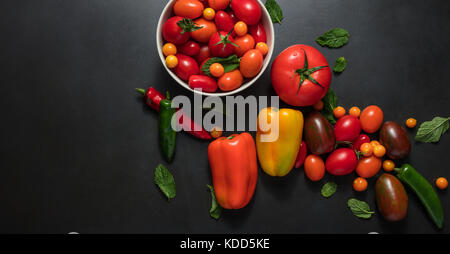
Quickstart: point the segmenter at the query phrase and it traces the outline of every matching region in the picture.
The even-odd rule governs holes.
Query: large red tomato
[[[272,65],[271,74],[272,84],[276,92],[284,102],[290,105],[297,106],[309,106],[314,104],[325,96],[330,85],[331,81],[331,71],[325,58],[318,50],[310,46],[304,45],[293,45],[282,52],[277,56]]]

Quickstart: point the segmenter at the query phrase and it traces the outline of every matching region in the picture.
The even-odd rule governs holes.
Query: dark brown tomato
[[[386,148],[387,154],[391,159],[399,159],[403,158],[408,155],[411,149],[410,139],[406,131],[403,127],[396,123],[391,121],[387,121],[389,122],[385,122],[381,129],[380,134],[380,143]]]
[[[391,221],[399,221],[406,217],[408,206],[408,197],[404,188],[401,182],[394,176],[390,174],[383,173],[378,179],[375,185],[376,198],[377,206],[379,211],[386,220]]]
[[[316,155],[320,155],[328,153],[334,150],[335,142],[336,142],[332,126],[326,118],[320,113],[316,111],[308,114],[305,120],[304,130],[305,140],[308,150],[312,153]]]

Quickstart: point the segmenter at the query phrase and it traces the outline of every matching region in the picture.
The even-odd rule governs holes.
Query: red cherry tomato
[[[383,122],[383,112],[378,106],[372,105],[367,107],[361,112],[360,119],[362,126],[362,128],[365,132],[370,133],[374,133],[379,130]]]
[[[179,47],[179,52],[186,55],[191,56],[195,56],[200,52],[200,48],[199,44],[193,41],[188,41]]]
[[[218,31],[224,31],[227,33],[234,29],[234,23],[232,19],[229,14],[224,11],[218,11],[215,16],[215,23]]]
[[[349,174],[354,171],[358,164],[358,160],[356,154],[353,149],[345,148],[339,148],[333,152],[329,155],[326,161],[326,169],[330,174],[335,175],[345,175]]]
[[[210,7],[217,11],[219,10],[223,10],[227,8],[229,4],[230,0],[208,0],[208,3]]]
[[[221,58],[227,57],[234,53],[235,47],[232,43],[234,43],[234,38],[226,32],[222,31],[215,33],[211,38],[209,42],[209,46],[210,50],[212,56],[223,57]]]
[[[264,27],[261,22],[256,25],[253,25],[249,27],[249,31],[250,35],[254,38],[255,42],[255,43],[262,42],[267,43],[266,32],[264,28]]]
[[[352,146],[351,148],[355,150],[359,151],[362,144],[367,143],[371,142],[370,141],[370,137],[365,134],[360,134],[357,140],[353,142]]]
[[[232,19],[234,24],[238,22],[239,20],[233,12],[234,11],[227,11],[227,12],[230,16]]]
[[[200,70],[198,65],[196,61],[193,58],[183,54],[176,54],[176,56],[178,60],[178,64],[174,69],[174,73],[181,79],[185,81],[189,80],[190,76],[194,75],[199,74]]]
[[[182,33],[183,29],[182,28],[178,26],[177,22],[181,21],[183,18],[178,16],[174,16],[167,20],[164,24],[162,30],[162,34],[165,41],[178,45],[182,44],[189,40],[190,36],[189,32]]]
[[[361,131],[361,124],[358,118],[354,116],[350,115],[346,115],[337,120],[334,130],[335,136],[337,141],[347,141],[352,142],[356,140],[358,138]]]
[[[202,44],[200,47],[199,53],[197,54],[195,58],[198,64],[202,64],[205,60],[211,57],[210,52],[210,50],[208,44]]]
[[[177,1],[174,5],[173,10],[176,16],[179,16],[184,18],[193,19],[197,18],[202,15],[204,7],[202,3],[200,1],[196,0],[185,0],[181,1]]]
[[[294,106],[309,106],[313,105],[319,100],[323,98],[327,92],[331,82],[331,72],[325,57],[316,49],[310,46],[304,45],[295,45],[286,49],[277,56],[272,65],[271,76],[272,84],[276,92],[285,103]],[[305,65],[305,54],[306,54],[309,71],[310,69],[315,67],[326,66],[311,73],[310,76],[321,85],[319,85],[308,79],[306,79],[300,84],[301,76],[295,72],[304,69]]]
[[[193,89],[202,89],[202,92],[207,92],[212,93],[216,91],[218,87],[215,79],[208,76],[202,75],[191,75],[189,79],[189,86]]]
[[[233,0],[231,3],[231,8],[235,14],[238,19],[245,22],[248,25],[254,25],[258,23],[260,21],[261,17],[261,8],[257,0]]]
[[[234,41],[235,44],[239,46],[238,47],[234,47],[235,52],[237,56],[241,57],[242,56],[248,51],[255,48],[255,44],[254,40],[252,36],[248,34],[245,35],[240,37],[237,37]]]

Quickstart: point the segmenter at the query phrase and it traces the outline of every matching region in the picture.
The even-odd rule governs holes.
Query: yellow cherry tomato
[[[361,177],[357,177],[353,182],[353,186],[354,190],[359,192],[367,190],[368,184],[367,180]]]
[[[216,126],[214,127],[213,127],[211,131],[210,132],[210,133],[212,137],[217,139],[218,138],[222,136],[222,129],[220,127]]]
[[[416,126],[417,122],[417,120],[413,118],[410,118],[405,121],[405,125],[409,128],[414,128]]]
[[[203,11],[203,17],[208,20],[213,20],[215,17],[215,10],[211,8],[205,8]]]
[[[319,111],[323,109],[324,104],[322,100],[320,100],[314,104],[313,107],[315,110]]]
[[[383,163],[383,169],[388,172],[392,171],[392,169],[393,171],[395,167],[395,163],[391,160],[385,160]]]
[[[218,63],[213,63],[210,67],[210,72],[212,76],[217,77],[217,78],[222,76],[224,73],[224,68],[222,64]]]
[[[175,55],[177,53],[177,49],[175,45],[171,43],[166,43],[165,45],[164,43],[163,50],[162,48],[163,52],[163,53],[166,57],[170,55]]]
[[[344,116],[346,114],[346,110],[341,106],[336,107],[333,111],[333,113],[336,118],[340,118]]]
[[[438,188],[442,190],[446,189],[448,187],[448,183],[447,179],[443,177],[439,177],[436,181],[435,183]]]
[[[178,65],[178,61],[177,57],[173,55],[169,55],[168,57],[167,55],[166,62],[166,66],[169,68],[174,68]]]
[[[237,22],[234,26],[234,30],[235,32],[238,36],[245,36],[243,35],[247,34],[248,30],[247,24],[242,21]]]
[[[269,49],[267,44],[263,42],[258,42],[255,47],[256,49],[260,51],[263,55],[264,56],[268,53]]]
[[[360,147],[360,152],[364,155],[362,156],[369,157],[371,156],[373,152],[373,148],[371,144],[369,143],[363,143]]]
[[[386,148],[382,145],[375,145],[377,146],[373,147],[373,154],[377,157],[381,158],[382,157],[386,154]]]
[[[359,108],[355,106],[355,107],[350,108],[349,113],[351,115],[357,117],[359,117],[361,112]]]

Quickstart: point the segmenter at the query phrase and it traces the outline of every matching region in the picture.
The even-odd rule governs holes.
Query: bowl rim
[[[162,64],[171,77],[181,86],[190,91],[197,94],[207,96],[226,96],[235,94],[240,92],[253,85],[260,77],[265,71],[270,63],[273,54],[275,42],[275,38],[274,27],[273,23],[267,10],[261,0],[256,0],[260,5],[262,12],[261,19],[264,17],[268,18],[268,22],[271,36],[271,45],[269,45],[269,51],[265,57],[264,60],[263,66],[257,76],[256,76],[240,86],[240,87],[234,90],[225,92],[216,92],[214,93],[202,92],[193,89],[189,87],[188,83],[182,80],[171,70],[166,66],[165,61],[165,57],[162,51],[162,48],[164,41],[162,37],[162,32],[163,20],[164,14],[168,12],[176,0],[169,0],[160,15],[157,26],[156,33],[156,41],[158,53]]]

